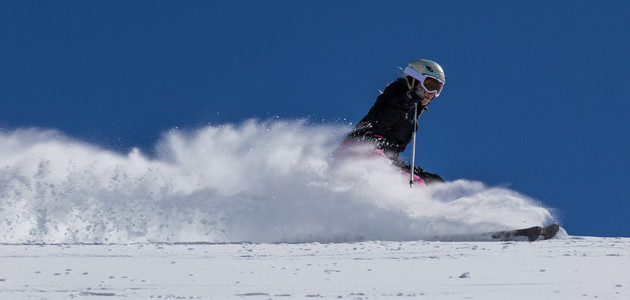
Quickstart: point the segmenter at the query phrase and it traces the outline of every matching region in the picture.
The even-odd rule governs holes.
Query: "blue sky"
[[[630,76],[629,42],[630,4],[626,1],[352,1],[4,1],[0,5],[0,127],[5,130],[27,127],[55,128],[78,139],[123,153],[136,146],[149,153],[161,134],[172,127],[197,128],[206,124],[238,123],[250,118],[267,119],[277,116],[282,119],[308,118],[314,123],[356,123],[368,110],[380,90],[399,75],[399,69],[413,59],[428,58],[441,63],[448,77],[444,91],[421,118],[417,159],[424,168],[451,180],[461,178],[481,181],[489,185],[506,186],[528,195],[557,210],[564,226],[574,235],[630,236],[627,213],[630,209],[628,139],[630,104],[627,80]]]

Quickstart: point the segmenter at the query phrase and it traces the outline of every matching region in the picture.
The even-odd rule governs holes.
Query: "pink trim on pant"
[[[341,144],[337,150],[336,155],[339,157],[375,157],[379,156],[385,158],[389,160],[383,150],[376,147],[370,143],[358,141],[346,140]],[[414,184],[422,187],[426,186],[426,185],[423,179],[416,175],[414,175],[413,178]],[[401,173],[405,175],[408,179],[410,175],[409,172],[402,171]],[[380,136],[376,135],[374,136],[378,138],[383,138]]]

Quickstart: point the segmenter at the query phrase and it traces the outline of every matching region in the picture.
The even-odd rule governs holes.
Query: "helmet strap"
[[[408,87],[410,90],[414,88],[416,79],[414,77],[407,75],[405,77]],[[411,78],[411,83],[409,79]]]

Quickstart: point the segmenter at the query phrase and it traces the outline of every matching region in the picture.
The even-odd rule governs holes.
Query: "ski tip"
[[[555,237],[557,233],[558,233],[560,228],[559,223],[555,222],[555,223],[550,224],[542,228],[541,237],[545,240],[551,239],[551,238]]]

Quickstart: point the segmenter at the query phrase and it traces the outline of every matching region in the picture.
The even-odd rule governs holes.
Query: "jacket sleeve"
[[[406,90],[400,87],[400,84],[391,84],[385,91],[385,92],[378,97],[374,109],[374,121],[378,124],[374,124],[376,127],[384,129],[389,129],[400,120],[406,118],[406,115],[410,108],[413,107],[413,102],[419,100]]]

